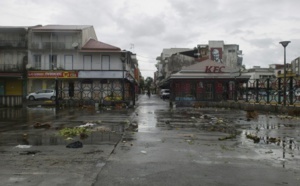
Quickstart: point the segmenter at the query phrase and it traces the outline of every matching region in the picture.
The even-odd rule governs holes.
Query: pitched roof
[[[32,29],[32,30],[43,31],[49,31],[58,30],[62,31],[63,30],[67,31],[76,30],[82,30],[93,26],[91,25],[49,25],[41,26],[43,25],[39,25],[33,28]]]
[[[250,76],[248,75],[243,75],[238,68],[228,67],[230,66],[225,66],[224,64],[213,61],[214,60],[207,59],[207,60],[200,62],[198,62],[192,65],[185,67],[183,67],[180,71],[176,73],[171,75],[170,79],[187,79],[192,78],[196,79],[207,78],[240,78],[238,79],[248,78],[249,80]]]
[[[114,46],[98,41],[94,39],[89,39],[89,40],[81,49],[82,52],[119,52],[122,50],[119,48]]]
[[[237,69],[224,65],[223,63],[219,63],[214,61],[210,59],[206,59],[206,60],[199,62],[196,63],[192,65],[185,67],[182,68],[181,72],[189,72],[194,71],[198,72],[201,71],[201,72],[205,71],[206,67],[209,66],[224,66],[226,71],[227,72],[231,72],[236,70]]]

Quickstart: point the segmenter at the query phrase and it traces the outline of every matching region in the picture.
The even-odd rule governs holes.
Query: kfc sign
[[[224,73],[223,70],[225,67],[226,66],[206,66],[205,71],[205,73]]]

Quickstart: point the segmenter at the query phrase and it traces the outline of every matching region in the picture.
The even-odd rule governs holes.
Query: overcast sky
[[[155,58],[161,54],[163,48],[193,48],[199,44],[208,44],[208,40],[222,40],[227,44],[238,44],[243,52],[243,64],[248,68],[255,66],[268,67],[269,64],[283,63],[284,55],[284,48],[278,43],[283,40],[292,41],[286,49],[287,63],[300,56],[300,17],[299,10],[300,0],[108,0],[53,0],[49,1],[41,0],[0,0],[0,26],[31,26],[39,24],[45,25],[50,24],[77,25],[93,25],[99,41],[107,43],[133,52],[137,54],[141,71],[144,77],[153,76],[156,62]]]

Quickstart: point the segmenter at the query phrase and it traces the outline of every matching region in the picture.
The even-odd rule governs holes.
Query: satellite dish
[[[72,44],[73,49],[74,48],[78,47],[78,43],[76,42]]]

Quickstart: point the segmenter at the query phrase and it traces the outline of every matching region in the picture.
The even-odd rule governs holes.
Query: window
[[[109,70],[110,68],[110,56],[103,55],[101,60],[102,62],[102,69],[105,70]]]
[[[233,49],[228,50],[229,53],[234,53],[236,51]]]
[[[35,69],[40,70],[41,68],[41,55],[34,55],[34,65]]]
[[[66,55],[65,58],[65,65],[64,63],[65,70],[73,70],[73,56],[71,55]]]
[[[84,56],[83,55],[84,69],[85,70],[92,70],[92,56],[88,55]]]
[[[57,55],[49,55],[49,69],[52,70],[56,69],[57,67]]]

